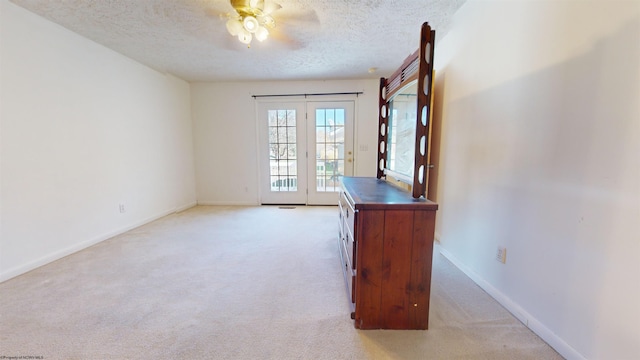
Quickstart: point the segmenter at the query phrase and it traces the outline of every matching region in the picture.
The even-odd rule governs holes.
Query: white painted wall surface
[[[0,280],[7,279],[161,216],[195,204],[195,178],[190,107],[190,88],[187,82],[157,72],[5,1],[1,1],[0,132],[0,186]],[[125,213],[119,211],[119,203],[125,204]]]
[[[256,107],[256,101],[251,95],[278,94],[291,94],[349,92],[364,92],[356,98],[355,121],[355,158],[354,171],[356,176],[376,176],[376,153],[378,113],[378,93],[379,79],[364,80],[291,81],[271,82],[241,82],[197,83],[191,84],[192,107],[196,161],[197,198],[199,204],[213,204],[254,205],[259,203],[259,184]],[[318,96],[306,98],[315,101],[330,101],[337,98],[344,99],[349,97]],[[283,102],[304,101],[304,97],[281,97]],[[260,100],[274,101],[274,98]]]
[[[437,104],[443,124],[437,233],[448,256],[568,359],[640,359],[640,132],[640,1],[478,1],[470,0],[456,15],[452,31],[436,48]],[[495,260],[498,245],[507,247],[507,259],[504,265]]]

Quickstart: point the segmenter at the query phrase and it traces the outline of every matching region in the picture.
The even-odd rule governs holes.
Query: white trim
[[[270,180],[269,138],[268,127],[267,110],[291,109],[295,110],[298,117],[296,125],[297,148],[307,150],[307,134],[306,101],[302,100],[293,100],[288,102],[278,101],[257,101],[256,114],[258,141],[258,173],[260,174],[259,183],[259,195],[258,202],[261,204],[273,204],[277,203],[288,204],[307,203],[307,180],[308,174],[307,170],[308,158],[301,155],[300,151],[297,161],[297,182],[298,186],[296,191],[291,191],[275,192],[271,191]]]
[[[37,268],[87,248],[108,239],[166,216],[176,212],[173,210],[168,210],[158,214],[115,230],[111,231],[88,240],[51,253],[40,258],[22,265],[12,268],[0,273],[0,283],[26,273]]]
[[[345,163],[344,164],[345,170],[343,176],[354,176],[355,168],[355,164],[353,160],[355,157],[355,146],[353,137],[355,122],[355,100],[338,100],[334,101],[308,101],[305,109],[308,115],[307,124],[307,149],[309,154],[307,164],[307,174],[308,181],[307,204],[320,205],[334,205],[338,203],[338,189],[334,192],[318,192],[316,188],[317,170],[316,153],[317,149],[316,142],[316,116],[315,111],[319,108],[341,108],[345,109],[344,140],[343,154]],[[347,152],[351,152],[351,164],[348,163],[348,156]]]
[[[263,150],[261,150],[261,141],[262,143],[261,131],[262,127],[260,121],[260,113],[259,109],[262,103],[255,98],[254,99],[254,105],[255,115],[254,113],[255,127],[256,161],[257,163],[256,170],[257,168],[256,175],[254,178],[255,183],[254,184],[257,191],[257,197],[255,200],[256,204],[259,204],[262,198],[262,194],[263,192],[261,184],[261,180],[263,176],[264,169],[263,171],[261,164],[261,158]]]
[[[202,206],[259,206],[260,204],[259,202],[249,201],[199,201],[198,200],[197,205]]]
[[[181,206],[175,207],[177,208],[173,211],[176,213],[180,212],[185,211],[198,205],[199,204],[195,201],[194,201],[187,204]]]
[[[352,133],[352,138],[349,140],[352,142],[353,152],[353,163],[352,176],[358,176],[357,171],[358,167],[359,155],[359,145],[360,141],[357,135],[359,131],[359,116],[358,118],[359,110],[357,98],[354,102],[354,111]],[[358,143],[355,143],[357,139]]]
[[[505,308],[515,317],[557,351],[560,355],[569,360],[585,360],[586,358],[568,344],[561,338],[548,328],[519,305],[512,300],[485,280],[477,273],[462,263],[451,253],[439,245],[440,253],[452,263],[473,281]]]

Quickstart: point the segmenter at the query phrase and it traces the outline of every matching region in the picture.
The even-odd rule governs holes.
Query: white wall
[[[640,188],[640,4],[636,1],[470,1],[457,13],[453,30],[436,48],[437,85],[436,102],[442,127],[438,200],[438,235],[446,254],[486,289],[568,358],[609,359],[640,358],[639,308],[640,298]],[[356,176],[375,175],[378,80],[188,84],[176,78],[160,74],[4,1],[0,1],[0,281],[18,274],[174,210],[191,206],[197,198],[200,203],[229,204],[257,204],[259,199],[254,94],[364,91],[356,103]],[[494,260],[497,246],[508,248],[507,263],[503,265]],[[195,143],[196,176],[192,150],[192,129]],[[118,213],[118,203],[125,203],[126,213]]]
[[[0,280],[4,280],[163,215],[195,204],[195,179],[190,108],[190,86],[182,80],[159,73],[5,1],[1,1],[0,82],[0,171]],[[119,213],[119,203],[125,204],[125,213]]]
[[[251,95],[278,94],[294,94],[338,92],[364,92],[356,98],[355,131],[355,176],[376,176],[376,152],[378,116],[377,112],[378,90],[379,79],[367,80],[290,81],[272,82],[243,82],[197,83],[191,85],[192,108],[194,125],[194,139],[195,143],[197,196],[199,204],[221,204],[254,205],[259,203],[259,186],[256,108],[256,101]],[[285,102],[304,100],[304,96],[280,98]],[[307,98],[309,100],[330,101],[333,97],[327,96]]]
[[[567,358],[610,359],[640,359],[640,94],[640,1],[470,1],[456,14],[453,30],[436,48],[437,88],[436,108],[442,123],[442,145],[440,157],[438,236],[448,256]],[[507,247],[507,262],[503,265],[495,260],[497,246]]]

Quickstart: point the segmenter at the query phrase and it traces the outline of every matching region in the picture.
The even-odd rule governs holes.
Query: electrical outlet
[[[498,247],[496,255],[496,260],[504,264],[506,263],[506,259],[507,249],[503,247]]]
[[[125,205],[122,203],[120,203],[119,206],[119,212],[121,213],[125,213],[126,209],[125,211]]]

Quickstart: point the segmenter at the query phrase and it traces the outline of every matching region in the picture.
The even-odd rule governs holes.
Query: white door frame
[[[258,145],[259,191],[261,204],[306,204],[307,200],[306,132],[305,105],[303,101],[280,102],[271,101],[267,102],[258,102],[256,108],[256,115],[258,123]],[[297,184],[295,184],[296,191],[291,190],[290,184],[285,184],[286,191],[271,191],[270,184],[270,180],[272,160],[270,157],[268,124],[265,113],[270,110],[282,110],[280,109],[295,110],[296,114],[296,157],[295,164],[288,163],[296,167],[295,176]],[[285,175],[281,175],[279,181],[288,181],[292,179]],[[302,145],[304,149],[298,147],[298,145]],[[278,160],[278,164],[282,163]]]
[[[257,147],[258,165],[258,200],[260,204],[287,204],[332,205],[337,204],[339,194],[335,192],[335,199],[329,194],[318,197],[307,193],[307,186],[312,187],[315,183],[316,170],[315,149],[315,137],[313,141],[314,146],[310,146],[307,137],[315,134],[315,124],[310,123],[315,120],[315,114],[308,116],[309,109],[318,104],[325,104],[329,106],[333,103],[343,104],[348,103],[347,107],[352,113],[347,117],[349,124],[345,124],[345,143],[348,148],[344,152],[351,152],[350,162],[345,158],[345,176],[353,175],[356,160],[354,150],[357,101],[355,96],[339,97],[308,99],[297,99],[293,100],[285,99],[256,100]],[[303,143],[306,149],[299,149],[298,159],[303,161],[298,161],[298,178],[299,184],[297,192],[272,192],[266,181],[270,174],[268,126],[264,114],[266,110],[275,109],[294,109],[301,115],[297,115],[297,132],[298,144]],[[308,164],[304,167],[300,167],[304,163]],[[304,154],[309,156],[303,159]],[[311,202],[308,196],[311,195]],[[313,192],[309,189],[309,193]]]

